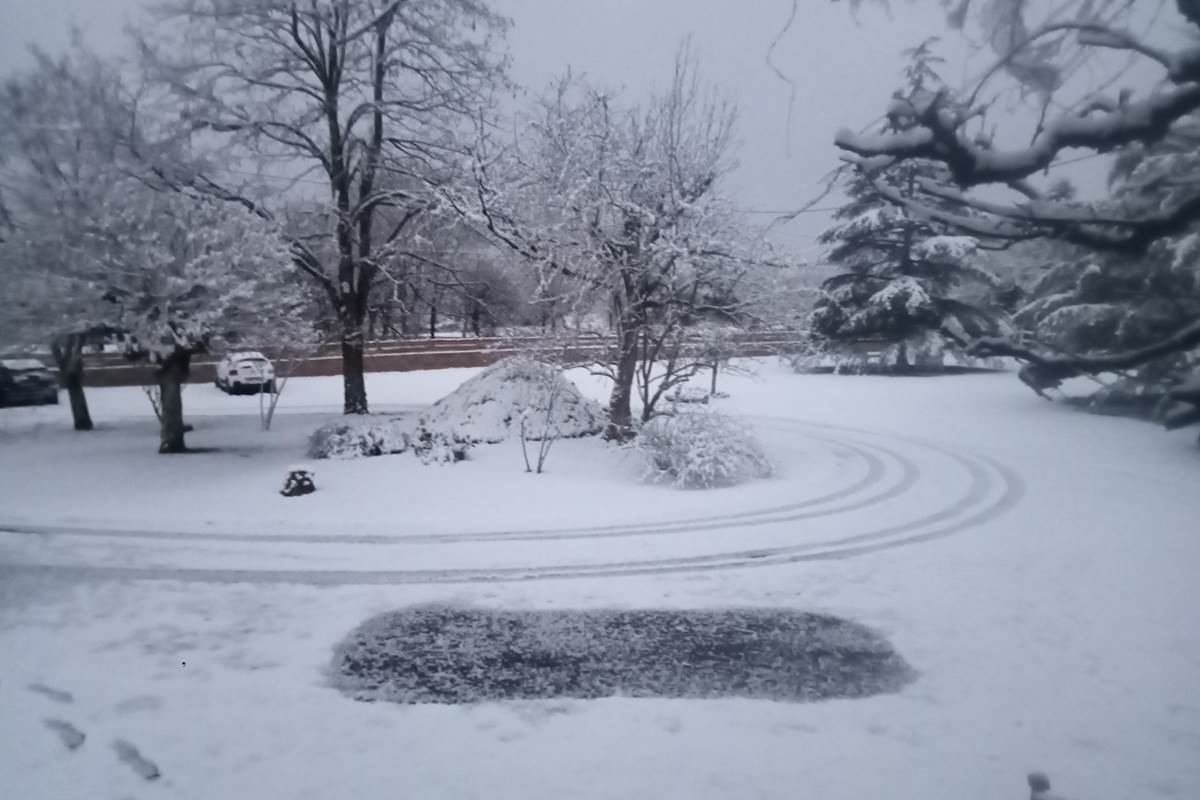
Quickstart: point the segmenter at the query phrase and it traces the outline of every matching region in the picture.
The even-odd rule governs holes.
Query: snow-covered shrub
[[[767,477],[772,474],[772,467],[756,437],[746,425],[724,414],[710,411],[688,411],[673,415],[659,416],[646,423],[639,431],[636,446],[645,455],[649,477],[672,482],[677,486],[687,488],[710,488],[735,485],[751,479]]]
[[[432,431],[419,427],[412,441],[412,450],[425,465],[455,463],[466,460],[472,443],[456,434],[443,431]]]
[[[319,428],[309,437],[307,456],[314,459],[349,459],[403,453],[413,446],[412,421],[401,417],[348,416],[327,423]]]
[[[559,367],[522,357],[514,357],[498,362],[467,381],[450,394],[438,401],[422,420],[421,427],[434,434],[442,433],[472,443],[496,443],[519,433],[524,418],[526,439],[569,438],[598,434],[605,427],[605,414],[598,404],[582,395]]]
[[[705,388],[694,386],[682,386],[677,388],[671,396],[672,402],[679,404],[709,404],[711,397],[710,393]]]

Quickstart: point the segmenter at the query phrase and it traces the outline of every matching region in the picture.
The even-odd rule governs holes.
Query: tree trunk
[[[397,296],[399,297],[400,305],[398,320],[399,329],[403,338],[409,336],[411,328],[411,308],[410,293],[406,284],[402,284],[397,291]]]
[[[343,384],[343,414],[365,414],[369,413],[364,374],[365,328],[366,317],[365,298],[349,295],[341,298],[339,321]]]
[[[74,429],[78,431],[90,431],[94,428],[83,387],[82,368],[80,367],[70,372],[63,373],[62,377],[64,385],[67,391],[73,419]]]
[[[159,452],[165,454],[186,452],[184,437],[186,429],[183,420],[182,397],[182,386],[189,374],[191,353],[184,351],[175,351],[160,365],[156,373],[156,377],[160,392],[161,415]]]
[[[720,366],[720,361],[714,360],[711,369],[711,377],[710,396],[715,396],[717,392],[717,384],[718,374]]]
[[[618,333],[619,350],[617,364],[616,376],[609,404],[609,423],[605,433],[605,438],[611,441],[626,441],[633,437],[631,402],[632,392],[638,358],[637,346],[638,340],[638,328],[628,320],[621,320]]]
[[[344,414],[369,414],[365,383],[364,344],[361,332],[356,335],[344,335],[341,344],[344,398]]]
[[[898,347],[895,368],[897,372],[905,373],[910,371],[910,366],[908,354],[907,340],[901,340]]]
[[[430,300],[429,327],[429,339],[436,339],[437,313],[437,306],[436,297],[431,295]]]
[[[68,393],[75,431],[91,431],[94,427],[89,411],[83,387],[83,362],[82,353],[85,337],[80,334],[70,334],[53,341],[52,351],[59,370],[60,382]]]
[[[478,339],[481,335],[481,314],[482,314],[480,306],[477,303],[473,305],[471,313],[471,326],[474,336]]]

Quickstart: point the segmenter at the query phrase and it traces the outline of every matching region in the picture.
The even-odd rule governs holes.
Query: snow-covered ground
[[[1063,794],[1081,800],[1200,795],[1200,492],[1195,491],[1200,454],[1190,433],[1171,435],[1136,421],[1089,416],[1038,400],[1009,374],[910,379],[795,375],[765,364],[758,378],[726,378],[720,408],[752,421],[779,470],[775,478],[705,493],[644,484],[634,457],[590,440],[558,442],[543,476],[526,475],[516,442],[476,448],[467,464],[427,468],[409,454],[350,462],[317,462],[317,494],[288,500],[277,495],[286,467],[302,458],[305,435],[338,412],[338,379],[297,379],[287,387],[273,431],[256,431],[257,400],[190,386],[184,396],[191,444],[214,452],[158,457],[151,409],[138,388],[91,391],[95,433],[69,432],[65,408],[0,410],[0,531],[0,586],[0,797],[511,798],[1020,798],[1028,769],[1046,769]],[[899,695],[811,704],[631,699],[431,706],[354,703],[329,687],[326,672],[334,645],[367,616],[433,600],[507,608],[765,606],[832,613],[868,624],[887,635],[920,677]],[[451,390],[475,370],[368,376],[375,410],[415,411]],[[114,740],[130,742],[163,773],[149,784],[117,756]],[[71,752],[45,719],[67,721],[88,738]],[[604,385],[576,375],[586,394],[602,399]]]

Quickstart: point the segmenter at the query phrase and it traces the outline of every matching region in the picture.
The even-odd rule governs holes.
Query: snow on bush
[[[519,356],[498,362],[464,383],[453,392],[437,402],[421,422],[422,429],[472,443],[494,443],[519,434],[524,417],[526,439],[571,438],[597,434],[604,429],[605,414],[598,404],[582,395],[576,386],[555,366]]]
[[[424,464],[451,464],[466,460],[472,443],[460,436],[442,431],[434,432],[424,428],[419,428],[412,443],[413,451]]]
[[[319,428],[309,437],[307,456],[314,459],[349,459],[401,453],[409,450],[413,442],[412,420],[401,417],[347,416],[327,423]]]
[[[760,443],[748,427],[727,415],[710,411],[689,411],[656,417],[641,427],[636,446],[645,455],[649,476],[685,488],[710,488],[736,485],[751,479],[769,477],[773,471]]]
[[[710,402],[711,398],[709,391],[701,387],[695,386],[679,386],[671,396],[671,400],[675,403],[682,404],[706,404]]]

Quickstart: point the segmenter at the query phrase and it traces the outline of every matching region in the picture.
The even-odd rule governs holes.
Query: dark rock
[[[316,489],[312,472],[304,468],[292,468],[289,472],[283,488],[280,493],[286,497],[295,497],[314,493]]]

